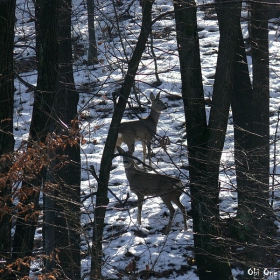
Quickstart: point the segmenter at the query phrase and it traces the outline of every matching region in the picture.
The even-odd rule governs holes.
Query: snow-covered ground
[[[80,93],[79,111],[81,115],[81,131],[87,142],[81,147],[82,171],[82,198],[92,192],[96,191],[97,183],[87,169],[92,164],[98,173],[113,109],[112,93],[119,88],[126,71],[126,65],[122,62],[129,59],[140,30],[141,8],[137,0],[131,7],[127,19],[116,22],[116,17],[110,0],[98,4],[96,23],[99,58],[100,63],[93,68],[87,66],[84,62],[88,45],[87,20],[85,1],[73,0],[73,37],[77,39],[77,46],[84,54],[76,58],[73,66],[76,86]],[[119,276],[134,259],[138,271],[149,269],[155,271],[154,277],[158,279],[198,279],[194,266],[188,265],[188,259],[193,257],[193,242],[192,219],[188,219],[188,230],[184,231],[182,215],[179,210],[174,220],[171,231],[167,236],[161,231],[168,221],[167,209],[159,197],[146,200],[143,206],[141,228],[137,223],[136,195],[132,193],[124,210],[114,196],[109,192],[110,201],[106,215],[106,225],[104,233],[104,256],[103,275],[109,279],[125,279],[130,277]],[[151,91],[155,94],[161,92],[162,100],[169,106],[161,115],[158,127],[158,136],[168,136],[171,144],[165,149],[159,145],[159,140],[153,142],[153,167],[163,174],[169,174],[180,178],[186,187],[181,199],[187,210],[190,210],[190,199],[188,193],[188,171],[182,167],[188,166],[184,119],[183,104],[180,94],[181,87],[174,18],[172,13],[156,23],[153,28],[154,42],[154,51],[156,55],[161,86],[155,87],[151,86],[156,80],[154,73],[154,61],[149,47],[146,51],[140,64],[135,86],[136,92],[146,111],[138,115],[145,117],[149,112],[149,98]],[[197,15],[198,19],[202,70],[205,98],[211,97],[217,57],[219,34],[217,19],[198,8]],[[230,118],[221,166],[221,214],[227,217],[233,215],[237,205],[237,197],[235,191],[235,177],[233,155],[233,126]],[[273,140],[279,124],[279,58],[279,27],[276,21],[269,26],[270,66],[270,84],[271,140]],[[22,141],[27,139],[31,118],[33,95],[23,84],[16,80],[14,123],[14,130],[17,148]],[[34,14],[34,8],[31,0],[22,1],[17,10],[16,45],[35,45],[34,22],[29,20]],[[94,198],[84,200],[82,208],[83,212],[82,221],[84,228],[81,247],[84,256],[82,263],[83,273],[90,272],[90,258],[87,247],[91,245],[91,230],[86,226],[92,221]],[[130,191],[121,158],[117,157],[113,160],[113,168],[110,178],[110,189],[118,199],[124,201]],[[34,49],[21,46],[15,49],[15,59],[24,59],[27,70],[19,74],[29,83],[36,86],[36,72],[32,66],[34,55]],[[172,1],[164,0],[155,0],[153,16],[172,10]],[[276,147],[272,145],[271,169],[275,174],[279,174],[279,156],[278,141]],[[136,146],[135,156],[142,159],[142,147],[139,141]],[[115,9],[121,15],[131,2],[123,1],[124,5]],[[128,109],[123,119],[137,118]],[[242,21],[242,25],[244,37],[248,36],[246,22]],[[131,105],[137,106],[133,92],[130,99]],[[111,39],[106,29],[107,25],[112,28]],[[279,177],[275,176],[275,188],[277,188]],[[118,36],[118,30],[122,31],[122,42]],[[278,197],[276,197],[274,206],[278,207]],[[246,17],[247,13],[244,9],[241,16]],[[238,271],[233,268],[233,274],[238,275]],[[211,108],[206,106],[207,113]],[[26,39],[26,35],[34,34]],[[252,62],[249,55],[248,62]]]

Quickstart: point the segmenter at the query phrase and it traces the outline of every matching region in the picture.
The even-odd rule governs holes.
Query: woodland
[[[172,0],[0,0],[0,279],[73,279],[177,279],[209,280],[244,279],[280,279],[279,219],[280,199],[279,186],[280,164],[279,133],[280,112],[279,61],[280,3],[276,0]],[[147,159],[143,158],[143,145],[147,143]],[[168,204],[174,202],[175,216]],[[181,202],[176,203],[179,194]]]

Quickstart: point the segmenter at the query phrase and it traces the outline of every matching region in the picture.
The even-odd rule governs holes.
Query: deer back
[[[151,138],[156,134],[156,123],[155,126],[148,118],[144,119],[121,123],[117,133],[121,133],[123,140],[123,142],[127,143],[129,141],[138,140],[142,140],[146,139]]]
[[[131,191],[135,193],[139,193],[145,196],[158,196],[171,195],[175,193],[178,195],[178,193],[182,193],[182,184],[180,180],[176,178],[169,176],[160,174],[150,173],[143,171],[136,170],[134,166],[129,168],[125,168],[126,175],[129,182]]]

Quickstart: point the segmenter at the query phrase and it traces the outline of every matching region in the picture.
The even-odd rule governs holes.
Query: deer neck
[[[153,110],[152,109],[147,119],[151,120],[151,121],[157,125],[159,120],[160,114],[162,113],[158,112],[157,112]]]
[[[125,171],[127,179],[128,180],[130,184],[132,184],[134,180],[138,175],[137,176],[138,172],[133,168],[129,167],[130,168],[125,168]]]
[[[145,173],[145,171],[141,170],[136,164],[136,163],[133,164],[128,167],[125,167],[125,171],[128,179],[129,178],[130,178],[138,174],[138,175],[141,174]]]

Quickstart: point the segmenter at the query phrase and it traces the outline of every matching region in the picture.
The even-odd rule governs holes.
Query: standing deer
[[[123,158],[123,162],[125,169],[127,179],[130,185],[131,191],[137,195],[138,199],[138,206],[137,221],[141,226],[141,214],[143,201],[145,196],[153,196],[160,197],[169,210],[170,212],[170,218],[166,230],[167,234],[170,230],[175,211],[173,207],[172,202],[176,204],[180,209],[183,215],[185,229],[187,230],[186,213],[185,208],[180,201],[180,197],[183,191],[183,187],[182,183],[179,179],[169,176],[160,174],[150,173],[140,169],[131,157],[131,151],[126,152],[120,147],[118,145],[117,149],[120,154]]]
[[[150,115],[146,118],[133,121],[123,122],[120,125],[118,131],[118,138],[117,138],[115,150],[117,146],[121,146],[122,142],[126,144],[130,152],[133,153],[135,149],[135,141],[142,141],[143,153],[143,161],[145,164],[146,154],[146,147],[148,148],[148,152],[149,164],[151,167],[151,139],[155,136],[156,132],[157,126],[161,112],[167,108],[165,104],[160,100],[160,94],[159,92],[155,98],[152,92],[150,98],[152,102]]]

